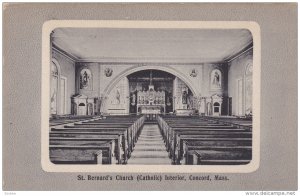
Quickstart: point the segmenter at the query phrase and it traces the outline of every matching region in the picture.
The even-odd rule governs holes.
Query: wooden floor
[[[157,124],[145,124],[143,128],[136,144],[129,160],[128,159],[128,164],[145,165],[161,165],[166,164],[171,165],[171,160],[168,156],[164,142],[161,134],[160,133],[159,128]]]

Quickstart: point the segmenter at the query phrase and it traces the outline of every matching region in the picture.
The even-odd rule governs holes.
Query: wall
[[[113,87],[117,83],[120,76],[127,76],[123,74],[126,73],[130,74],[134,72],[129,71],[138,69],[142,70],[151,67],[151,69],[156,69],[166,71],[167,68],[168,72],[178,77],[182,80],[188,85],[191,90],[193,89],[197,97],[198,96],[210,96],[215,93],[219,93],[227,95],[226,77],[222,77],[222,89],[218,91],[211,91],[209,87],[210,78],[210,74],[213,69],[217,68],[222,71],[222,76],[226,75],[227,71],[226,64],[166,64],[162,64],[148,63],[150,64],[142,63],[108,63],[78,63],[79,67],[85,66],[90,68],[94,76],[93,85],[99,85],[97,88],[94,86],[95,92],[91,93],[91,96],[100,96],[109,90],[110,85],[114,84]],[[111,75],[107,76],[106,73],[108,69],[112,71]],[[98,81],[98,84],[95,83],[95,80]],[[98,95],[96,92],[99,88]],[[94,78],[99,77],[98,80]],[[192,74],[193,70],[195,74]],[[89,94],[88,92],[85,93]]]
[[[63,55],[55,50],[52,50],[52,58],[54,58],[59,64],[61,72],[61,76],[66,77],[67,79],[66,83],[67,82],[66,105],[66,114],[71,114],[71,98],[75,93],[75,83],[74,85],[75,77],[75,62],[69,58],[64,55]]]
[[[111,91],[109,95],[105,98],[104,107],[102,110],[104,113],[117,114],[128,114],[129,112],[129,83],[127,77],[123,77],[118,83]]]
[[[246,77],[246,70],[247,66],[252,66],[253,53],[252,49],[247,52],[241,55],[237,58],[231,61],[228,65],[228,96],[233,98],[232,99],[232,115],[245,115],[248,111],[246,110],[250,109],[245,106],[251,104],[252,100],[252,76],[251,72],[250,75]],[[238,112],[239,106],[238,107],[239,101],[242,107],[240,111],[241,112]],[[240,100],[239,97],[239,93],[238,82],[240,82]],[[245,103],[248,102],[248,104]]]
[[[174,110],[180,109],[196,109],[194,108],[193,108],[194,102],[193,96],[190,90],[184,82],[177,77],[174,80],[173,84],[174,94],[173,94],[175,99],[174,100]],[[186,91],[187,93],[186,103],[184,105],[183,100],[183,91]]]
[[[227,92],[228,89],[227,84],[227,64],[169,64],[139,63],[91,63],[76,63],[76,92],[80,94],[84,94],[90,98],[99,97],[103,97],[106,103],[110,103],[106,101],[110,98],[110,94],[117,85],[119,85],[120,79],[125,77],[129,74],[135,72],[131,70],[156,69],[166,71],[178,77],[179,81],[184,84],[188,86],[192,93],[194,98],[204,97],[205,98],[209,98],[214,95],[217,94],[224,97],[224,100],[226,100]],[[87,68],[91,71],[92,75],[92,89],[80,89],[79,84],[80,72],[83,68]],[[216,69],[220,71],[221,78],[220,79],[220,88],[212,88],[211,83],[211,77],[212,71]],[[222,112],[224,114],[226,114],[226,108],[227,104],[224,102]],[[176,103],[175,109],[183,108]],[[107,108],[102,110],[107,112]],[[111,108],[111,105],[106,106]]]

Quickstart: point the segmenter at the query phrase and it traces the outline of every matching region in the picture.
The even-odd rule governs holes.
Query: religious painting
[[[211,80],[210,84],[212,89],[220,89],[222,86],[222,75],[220,71],[221,70],[216,69],[212,71],[211,74]]]
[[[92,79],[92,75],[90,70],[86,68],[85,68],[81,70],[80,75],[80,89],[86,89],[90,90],[91,88]]]

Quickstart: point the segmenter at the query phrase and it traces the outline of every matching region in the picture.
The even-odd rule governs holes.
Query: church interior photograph
[[[115,164],[148,165],[245,165],[251,163],[253,151],[252,135],[253,55],[253,36],[248,29],[181,29],[129,28],[55,28],[50,35],[50,53],[51,65],[49,65],[50,74],[49,121],[49,149],[50,161],[55,164]]]

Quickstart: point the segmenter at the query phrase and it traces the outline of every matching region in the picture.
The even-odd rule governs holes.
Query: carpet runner
[[[159,131],[159,128],[157,124],[145,124],[143,128],[136,144],[129,160],[128,159],[128,164],[147,165],[161,165],[166,164],[171,165],[171,160],[168,156],[168,151],[167,153],[166,148],[162,137]]]

